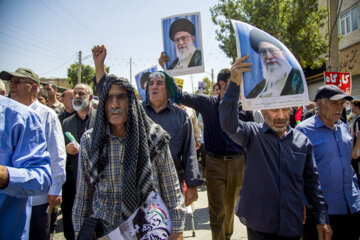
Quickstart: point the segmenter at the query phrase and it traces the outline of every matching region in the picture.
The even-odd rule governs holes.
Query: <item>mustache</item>
[[[123,114],[123,110],[120,108],[112,108],[111,110],[110,108],[110,113],[113,114]]]

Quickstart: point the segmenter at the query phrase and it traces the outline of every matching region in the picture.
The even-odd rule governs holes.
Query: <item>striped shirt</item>
[[[102,173],[101,173],[99,182],[95,185],[90,184],[89,177],[86,172],[89,172],[89,156],[91,145],[91,140],[92,128],[82,135],[80,146],[78,175],[76,191],[76,195],[73,207],[73,224],[76,238],[85,219],[91,216],[96,218],[101,219],[114,229],[124,221],[120,213],[122,193],[122,162],[124,158],[124,153],[125,147],[122,139],[108,133],[109,153],[109,161]],[[170,213],[172,221],[172,232],[183,232],[185,225],[185,208],[175,167],[171,158],[169,146],[163,152],[154,159],[152,167],[155,191],[160,194]]]

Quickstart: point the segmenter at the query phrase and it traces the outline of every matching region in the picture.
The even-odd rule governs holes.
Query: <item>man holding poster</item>
[[[319,234],[319,239],[331,239],[332,232],[327,213],[327,205],[321,190],[313,154],[311,142],[305,135],[289,126],[289,120],[290,108],[282,108],[266,110],[261,110],[266,123],[244,122],[238,118],[238,101],[244,72],[250,72],[252,63],[248,62],[249,55],[237,60],[231,68],[231,81],[219,106],[219,115],[221,126],[231,139],[244,148],[246,156],[246,165],[242,188],[237,207],[236,214],[242,223],[247,226],[248,240],[269,239],[300,239],[302,232],[304,216],[303,194],[305,194],[310,204],[315,208],[316,216],[317,230]]]

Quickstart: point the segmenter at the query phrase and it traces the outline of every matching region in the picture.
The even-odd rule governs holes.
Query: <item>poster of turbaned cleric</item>
[[[147,69],[146,69],[139,73],[135,75],[136,85],[137,83],[137,88],[139,93],[142,98],[143,101],[145,101],[146,97],[146,87],[147,81],[149,77],[150,74],[156,71],[157,71],[157,67],[155,66]]]
[[[308,95],[308,91],[305,76],[300,65],[294,56],[286,46],[277,39],[269,34],[255,27],[241,21],[231,20],[234,30],[236,39],[238,59],[239,58],[248,54],[251,56],[246,61],[252,63],[252,71],[243,73],[243,80],[241,90],[241,98],[244,110],[250,110],[269,109],[308,105],[309,100]]]
[[[165,70],[169,75],[174,76],[184,75],[204,72],[203,48],[202,41],[202,33],[201,29],[200,12],[195,13],[190,13],[172,16],[161,19],[162,24],[163,42],[165,54],[169,56],[170,61],[165,66]]]

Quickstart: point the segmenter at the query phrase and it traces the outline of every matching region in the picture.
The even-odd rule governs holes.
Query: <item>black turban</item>
[[[178,32],[182,31],[190,33],[193,37],[195,34],[195,28],[192,22],[184,18],[180,18],[182,19],[178,19],[173,22],[170,27],[169,36],[172,41],[174,41],[174,35]]]
[[[259,44],[262,42],[268,42],[276,46],[281,50],[283,50],[283,49],[279,43],[279,41],[275,38],[266,34],[266,33],[254,28],[254,29],[251,30],[249,36],[250,34],[250,42],[251,46],[255,52],[259,52]]]

